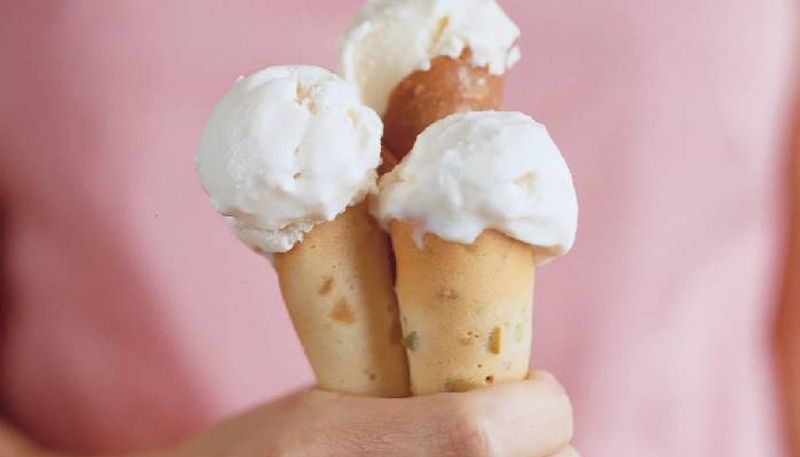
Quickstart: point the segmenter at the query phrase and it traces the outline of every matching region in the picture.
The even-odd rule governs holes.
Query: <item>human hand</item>
[[[264,457],[366,456],[407,457],[411,456],[506,457],[578,457],[577,453],[568,444],[572,436],[572,413],[569,401],[561,386],[548,373],[536,372],[528,380],[488,387],[464,393],[445,393],[419,397],[392,399],[359,397],[316,390],[305,391],[265,404],[231,419],[177,447],[151,453],[136,454],[137,457]],[[40,449],[10,427],[0,423],[0,457],[68,457]]]
[[[224,455],[228,457],[301,456],[393,456],[528,457],[573,457],[578,455],[568,444],[572,436],[572,413],[568,398],[559,384],[547,373],[534,373],[529,380],[488,387],[464,393],[445,393],[427,396],[398,399],[383,399],[351,396],[316,390],[301,392],[262,406],[231,419],[175,449],[166,452],[160,457],[214,457]]]

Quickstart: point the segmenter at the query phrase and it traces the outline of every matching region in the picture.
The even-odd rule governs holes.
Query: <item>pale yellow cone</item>
[[[470,245],[445,241],[432,234],[424,234],[421,248],[416,245],[412,224],[396,220],[391,226],[391,236],[396,258],[396,289],[409,365],[411,390],[415,396],[445,391],[461,391],[492,384],[525,379],[529,371],[535,262],[533,248],[494,230],[486,230]]]
[[[393,270],[388,238],[367,212],[366,202],[348,209],[333,221],[318,225],[289,252],[275,255],[274,260],[282,293],[292,320],[321,388],[332,391],[378,397],[403,397],[409,394],[407,365],[399,326],[396,301],[393,291]]]

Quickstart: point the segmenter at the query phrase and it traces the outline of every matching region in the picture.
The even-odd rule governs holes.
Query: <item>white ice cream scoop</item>
[[[381,178],[379,185],[379,197],[372,211],[386,228],[395,219],[414,223],[421,241],[423,233],[432,233],[447,241],[470,244],[485,230],[493,229],[533,246],[536,257],[536,263],[540,265],[569,251],[573,245],[577,227],[578,205],[570,171],[559,150],[543,126],[523,113],[486,111],[454,114],[430,125],[418,138],[412,150],[394,170]]]
[[[246,77],[240,77],[214,109],[203,134],[196,160],[196,168],[201,183],[215,206],[244,243],[263,253],[286,252],[317,224],[332,220],[349,206],[357,205],[375,186],[376,168],[380,163],[380,140],[383,125],[376,113],[361,103],[354,87],[325,69],[309,66],[279,66],[265,69]]]
[[[457,58],[468,48],[471,52],[472,63],[478,67],[487,67],[492,74],[501,75],[519,60],[520,54],[518,47],[519,29],[494,0],[369,0],[348,29],[342,40],[340,70],[345,79],[357,85],[363,101],[381,114],[385,112],[391,92],[400,81],[416,70],[427,70],[432,59],[438,56]]]
[[[223,215],[241,240],[272,260],[286,307],[320,386],[324,390],[371,396],[400,397],[408,395],[408,371],[400,334],[388,237],[369,215],[364,198],[376,188],[376,169],[380,163],[382,123],[375,112],[361,104],[353,87],[326,70],[313,67],[273,67],[238,80],[214,110],[203,135],[196,163],[199,178],[217,210]]]

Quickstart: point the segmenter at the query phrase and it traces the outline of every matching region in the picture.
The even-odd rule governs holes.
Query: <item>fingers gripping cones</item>
[[[242,241],[274,261],[284,300],[321,388],[360,395],[395,397],[408,395],[407,367],[399,331],[388,238],[365,209],[367,195],[374,189],[380,157],[381,122],[373,110],[361,105],[352,86],[322,68],[302,67],[272,67],[237,81],[227,95],[218,103],[204,132],[196,162],[199,178],[213,203]]]
[[[573,244],[577,222],[577,203],[569,169],[543,126],[521,113],[479,112],[452,115],[432,124],[419,136],[410,154],[390,173],[381,178],[379,198],[373,211],[390,232],[396,258],[396,288],[403,332],[403,343],[407,349],[412,394],[418,395],[442,391],[460,391],[489,384],[523,379],[527,374],[530,354],[534,275],[537,266],[566,253]]]

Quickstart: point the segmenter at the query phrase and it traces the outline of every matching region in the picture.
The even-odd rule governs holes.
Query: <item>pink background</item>
[[[196,181],[192,162],[197,140],[211,108],[237,75],[275,64],[300,63],[336,67],[337,38],[361,2],[355,0],[285,1],[19,1],[5,2],[0,21],[0,195],[3,222],[4,314],[0,384],[3,411],[41,442],[77,452],[126,450],[180,439],[240,409],[312,382],[312,377],[284,311],[270,265],[240,245],[212,209]],[[779,443],[766,340],[780,258],[783,149],[791,84],[791,56],[797,55],[793,4],[785,0],[585,0],[509,0],[501,2],[522,30],[523,61],[507,76],[506,108],[526,111],[549,126],[573,170],[582,210],[578,240],[572,255],[543,269],[538,279],[533,365],[554,371],[564,382],[576,405],[577,447],[592,456],[779,455]]]

